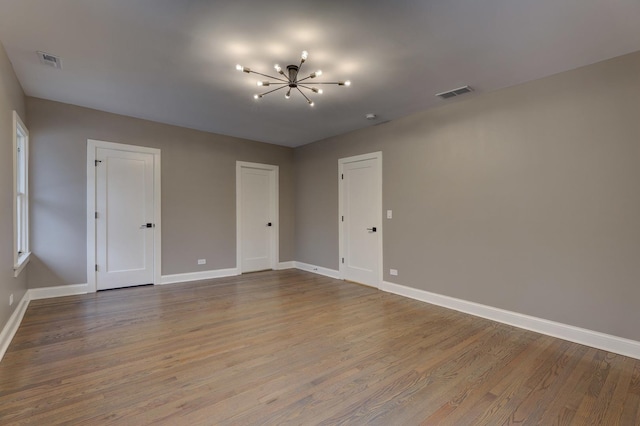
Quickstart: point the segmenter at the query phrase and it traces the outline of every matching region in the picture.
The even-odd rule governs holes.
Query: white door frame
[[[236,161],[236,267],[238,274],[242,273],[241,259],[242,255],[241,238],[242,234],[241,223],[241,202],[242,198],[241,177],[242,168],[251,168],[271,171],[270,176],[270,197],[272,201],[271,212],[273,228],[270,245],[271,253],[271,268],[276,270],[279,263],[279,166],[273,165],[240,161]]]
[[[96,207],[96,154],[98,148],[126,151],[131,152],[152,154],[154,161],[154,219],[155,224],[154,241],[154,284],[161,284],[161,177],[161,150],[158,149],[124,144],[88,139],[87,144],[87,213],[86,219],[87,225],[87,276],[88,292],[96,292],[96,273],[95,269],[96,259],[96,221],[95,217]]]
[[[343,200],[344,192],[344,181],[342,178],[344,164],[373,159],[377,159],[379,164],[378,171],[376,178],[376,186],[379,188],[376,206],[377,213],[380,217],[378,230],[379,234],[378,247],[378,256],[379,260],[378,271],[376,282],[376,288],[380,288],[382,283],[383,273],[383,229],[382,200],[382,151],[370,153],[339,159],[338,164],[339,200],[338,222],[339,226],[339,255],[338,259],[339,265],[339,278],[344,280],[345,274],[345,264],[341,261],[344,256],[345,250],[344,223],[341,218],[344,214],[344,204]]]

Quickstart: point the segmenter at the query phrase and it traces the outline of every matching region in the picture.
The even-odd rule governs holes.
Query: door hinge
[[[342,259],[342,263],[344,264],[344,256]]]
[[[95,217],[97,220],[98,216],[98,212],[95,212]]]
[[[344,222],[344,216],[341,217],[342,222]]]
[[[344,177],[344,174],[341,174],[341,178],[343,181]]]
[[[100,160],[95,160],[95,166],[97,167],[99,163],[103,162]]]
[[[95,269],[96,273],[98,270],[98,266],[99,265],[95,264]]]

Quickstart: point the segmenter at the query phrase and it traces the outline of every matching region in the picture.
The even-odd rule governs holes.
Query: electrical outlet
[[[390,269],[390,275],[395,276],[399,275],[398,274],[398,270],[396,269]]]
[[[198,265],[202,265],[206,264],[206,259],[198,259],[197,263]]]
[[[13,302],[13,294],[10,294],[9,302],[9,306],[12,306]]]
[[[387,219],[392,219],[392,210],[387,210],[386,215]]]

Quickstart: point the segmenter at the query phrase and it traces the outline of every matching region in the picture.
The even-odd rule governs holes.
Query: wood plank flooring
[[[516,424],[568,425],[573,424],[640,425],[640,361],[530,332],[357,285],[295,270],[288,270],[191,283],[125,289],[32,302],[0,366],[0,424],[169,424],[173,425],[224,424],[274,424],[487,425]]]

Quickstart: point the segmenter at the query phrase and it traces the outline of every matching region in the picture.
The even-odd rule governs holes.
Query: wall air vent
[[[441,98],[444,99],[448,99],[457,96],[472,92],[474,90],[469,86],[464,86],[459,88],[444,92],[436,94],[436,96]]]
[[[62,65],[60,57],[47,53],[39,51],[37,53],[41,63],[48,66],[59,69],[62,69]]]

